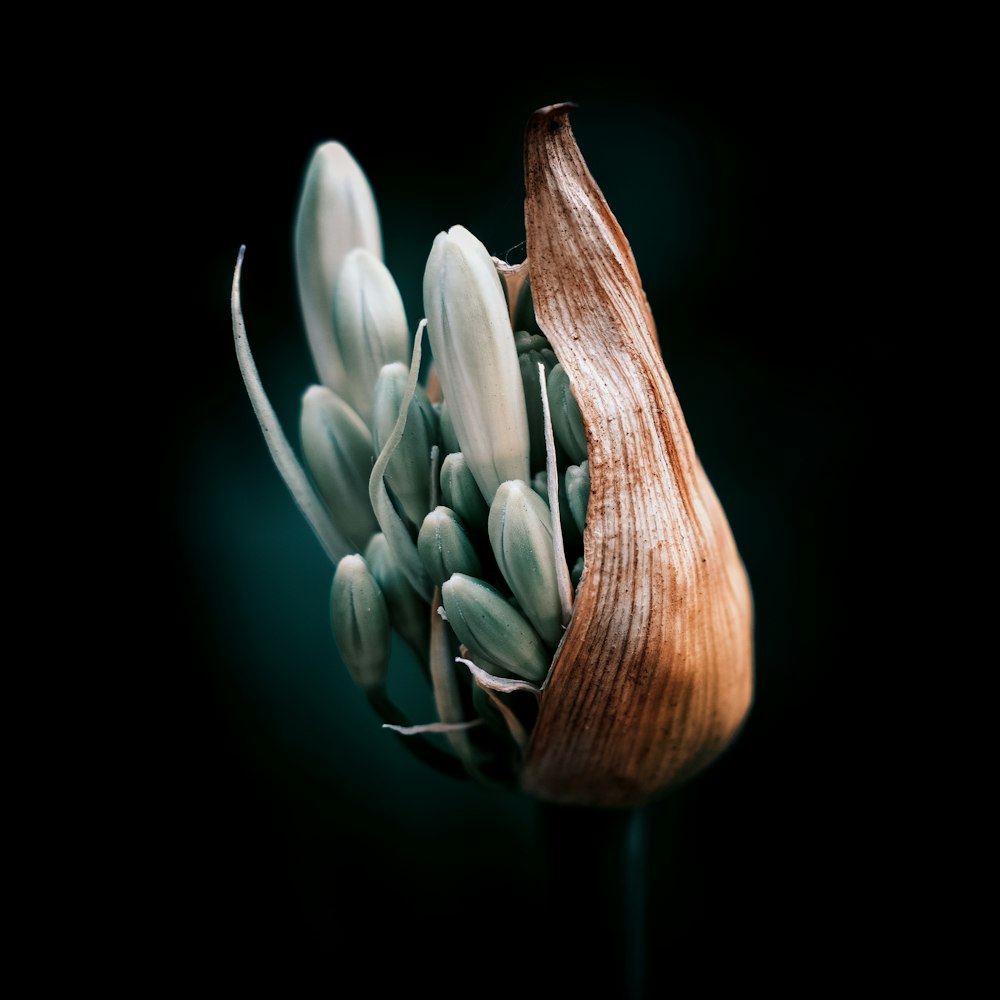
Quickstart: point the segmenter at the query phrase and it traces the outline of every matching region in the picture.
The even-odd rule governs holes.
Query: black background
[[[421,988],[474,995],[530,990],[542,970],[585,969],[596,943],[583,936],[576,955],[556,947],[533,803],[452,782],[426,770],[386,736],[339,664],[325,614],[331,568],[271,464],[243,387],[232,346],[229,299],[236,254],[246,244],[242,289],[247,330],[266,389],[293,440],[298,397],[313,377],[295,300],[290,231],[302,172],[315,143],[339,138],[366,169],[381,210],[386,256],[416,325],[423,260],[436,232],[461,221],[499,257],[522,258],[522,134],[531,111],[565,99],[579,105],[571,120],[581,151],[631,242],[659,329],[665,360],[704,465],[726,509],[753,583],[756,606],[756,702],[739,741],[702,776],[648,809],[648,980],[653,996],[690,984],[798,989],[817,978],[850,982],[872,960],[885,972],[894,964],[884,925],[910,904],[895,851],[899,752],[884,733],[895,712],[888,676],[899,669],[891,631],[877,614],[896,530],[891,515],[872,525],[892,460],[891,364],[899,343],[877,291],[884,283],[894,102],[868,61],[845,74],[838,54],[783,53],[699,60],[502,68],[427,59],[409,69],[282,68],[258,56],[175,94],[156,94],[156,120],[117,179],[135,203],[146,297],[133,316],[144,365],[142,434],[122,439],[120,458],[143,467],[142,517],[123,534],[143,569],[124,580],[130,650],[99,742],[109,751],[88,799],[87,883],[114,913],[97,919],[86,960],[150,981],[269,988],[298,995],[339,993],[354,974],[382,993]]]

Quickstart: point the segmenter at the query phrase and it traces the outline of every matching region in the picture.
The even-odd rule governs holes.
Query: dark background
[[[383,73],[380,88],[335,71],[278,72],[259,60],[184,97],[158,96],[158,126],[143,149],[157,169],[134,184],[156,224],[146,228],[150,299],[135,326],[155,331],[145,395],[156,402],[144,425],[156,446],[124,450],[149,472],[133,630],[144,637],[124,685],[102,781],[110,824],[94,819],[101,860],[90,873],[98,892],[116,899],[114,921],[96,928],[97,955],[128,954],[151,980],[237,988],[276,984],[297,995],[338,993],[347,976],[371,977],[381,993],[423,988],[473,995],[528,989],[541,969],[586,968],[599,944],[584,937],[576,955],[551,946],[557,935],[533,803],[441,778],[408,756],[378,723],[340,664],[325,614],[332,569],[271,463],[244,390],[232,345],[229,298],[236,253],[246,244],[241,291],[250,345],[285,430],[294,440],[299,396],[313,378],[295,296],[290,234],[301,175],[314,144],[339,138],[363,165],[380,204],[386,257],[416,326],[423,261],[436,232],[461,221],[498,256],[523,257],[521,135],[530,112],[548,103],[577,102],[571,121],[585,159],[630,240],[659,329],[664,357],[703,463],[722,500],[749,571],[756,602],[756,700],[745,730],[728,753],[687,786],[648,808],[647,954],[653,996],[687,983],[793,988],[816,977],[849,981],[872,959],[887,969],[884,923],[909,904],[894,850],[898,754],[884,738],[892,637],[873,615],[886,576],[864,501],[879,503],[892,431],[886,388],[897,335],[874,291],[882,281],[892,100],[865,75],[828,72],[840,62],[805,53],[637,66],[525,67],[473,88],[430,66]],[[594,874],[581,860],[580,886]]]

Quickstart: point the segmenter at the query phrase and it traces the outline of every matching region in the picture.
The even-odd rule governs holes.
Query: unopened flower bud
[[[420,596],[394,558],[388,542],[383,533],[377,532],[371,537],[363,554],[368,567],[382,590],[392,625],[422,659],[426,659],[430,628],[430,605]]]
[[[557,364],[549,371],[547,384],[549,404],[554,435],[557,441],[566,452],[572,464],[579,464],[587,458],[587,439],[579,407],[574,397],[567,372],[561,364]]]
[[[514,337],[515,347],[519,355],[531,351],[542,352],[546,351],[551,352],[551,345],[546,337],[538,331],[533,333],[521,328],[515,328]]]
[[[585,460],[579,465],[568,466],[564,476],[567,504],[575,523],[582,536],[584,532],[590,493],[590,481],[589,462]]]
[[[467,535],[464,527],[454,511],[443,505],[439,505],[426,515],[420,527],[417,542],[418,551],[430,577],[436,585],[441,585],[456,572],[479,577],[483,570],[478,556]]]
[[[447,454],[442,463],[440,473],[441,496],[445,505],[454,510],[466,525],[477,530],[486,529],[488,521],[489,508],[461,451]]]
[[[368,540],[378,527],[368,496],[368,481],[374,457],[374,445],[368,427],[348,404],[325,386],[313,385],[303,395],[300,416],[300,438],[306,464],[337,528],[358,552],[362,551]]]
[[[344,382],[344,367],[334,343],[332,330],[333,292],[342,262],[351,249],[362,246],[381,261],[383,254],[380,221],[372,190],[365,175],[350,153],[341,143],[330,141],[318,145],[312,153],[299,195],[294,235],[295,261],[300,305],[314,363],[320,382],[335,390]]]
[[[353,554],[344,557],[338,562],[331,589],[330,608],[333,632],[343,660],[354,681],[367,691],[379,688],[384,682],[391,651],[391,625],[389,615],[381,589],[361,555]]]
[[[409,360],[409,332],[403,302],[393,277],[381,260],[364,248],[356,248],[345,256],[336,281],[333,302],[333,336],[344,370],[343,379],[336,388],[370,427],[372,422],[374,388],[380,372],[385,365],[395,362],[406,364]]]
[[[501,484],[491,505],[488,526],[490,541],[500,571],[525,614],[543,640],[554,650],[563,635],[562,612],[549,506],[526,482],[514,480]]]
[[[564,477],[558,477],[557,481],[561,528],[566,544],[577,546],[582,542],[582,532],[578,528],[573,514],[569,506]],[[543,470],[534,474],[530,484],[535,493],[548,505],[549,499],[548,474]]]
[[[505,295],[492,258],[480,241],[460,225],[436,236],[424,271],[423,292],[428,334],[441,387],[461,449],[486,500],[491,503],[501,481],[530,478],[530,440],[522,380]]]
[[[546,677],[551,657],[531,625],[498,590],[481,580],[456,572],[441,588],[442,599],[448,621],[460,641],[483,658],[484,670],[491,664],[496,664],[513,675],[539,684]]]
[[[543,409],[542,392],[547,390],[547,383],[542,381],[539,365],[543,368],[546,378],[557,363],[556,357],[544,336],[527,334],[524,330],[514,335],[521,372],[528,418],[530,439],[530,465],[533,473],[546,468],[545,420]]]
[[[385,479],[409,520],[418,527],[430,508],[432,476],[431,448],[438,443],[437,415],[422,386],[418,384],[409,403],[406,424],[400,441],[387,465]],[[409,374],[407,366],[399,361],[382,368],[375,386],[374,434],[376,447],[380,452],[392,432],[400,413],[407,389]]]
[[[450,411],[447,402],[443,400],[436,408],[438,413],[439,434],[443,451],[447,455],[462,451],[455,433]]]

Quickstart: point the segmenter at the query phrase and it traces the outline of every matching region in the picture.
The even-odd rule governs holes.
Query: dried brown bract
[[[753,683],[753,608],[749,580],[722,507],[700,463],[659,350],[656,329],[628,242],[585,164],[569,124],[570,104],[539,109],[527,124],[525,152],[527,260],[536,317],[569,376],[587,433],[591,488],[584,542],[585,572],[576,595],[571,623],[557,652],[523,764],[521,783],[527,793],[554,802],[626,807],[650,800],[697,772],[730,745],[750,709]]]

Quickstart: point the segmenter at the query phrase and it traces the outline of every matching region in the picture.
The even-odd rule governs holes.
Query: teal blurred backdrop
[[[421,988],[476,997],[521,988],[537,965],[586,960],[547,953],[545,877],[532,802],[441,778],[409,756],[379,724],[338,660],[325,611],[332,569],[271,463],[243,387],[232,346],[228,298],[237,251],[246,244],[241,290],[248,335],[265,386],[288,434],[294,438],[299,397],[313,377],[295,297],[290,232],[302,172],[313,145],[329,137],[344,141],[367,172],[381,209],[386,258],[416,326],[424,259],[436,232],[462,222],[499,257],[523,257],[522,132],[530,112],[546,104],[574,100],[573,128],[586,161],[631,242],[660,333],[664,358],[704,465],[722,500],[750,573],[757,607],[757,695],[746,729],[728,753],[689,785],[649,808],[648,946],[651,995],[670,995],[678,982],[794,987],[791,953],[809,968],[841,969],[844,905],[858,906],[860,858],[878,850],[874,828],[859,845],[858,819],[875,796],[875,771],[889,767],[857,746],[879,704],[858,694],[859,673],[877,690],[882,637],[862,643],[859,614],[878,581],[858,571],[860,498],[879,455],[873,437],[889,350],[879,331],[859,328],[853,292],[874,278],[869,256],[844,251],[859,211],[855,157],[868,129],[803,54],[800,64],[752,60],[682,73],[663,67],[513,74],[477,93],[445,91],[429,72],[388,78],[374,99],[306,76],[297,88],[256,65],[165,117],[156,147],[167,167],[154,198],[161,208],[156,284],[163,303],[162,431],[152,501],[163,526],[155,553],[154,665],[139,663],[128,715],[150,753],[141,764],[124,753],[121,796],[143,802],[122,838],[136,871],[135,901],[145,940],[168,976],[198,975],[210,988],[284,982],[292,995],[338,994],[347,975],[374,976],[379,995]],[[880,896],[867,882],[867,914],[852,931],[854,957],[875,947]],[[428,704],[402,652],[395,663],[400,694],[418,717]]]

